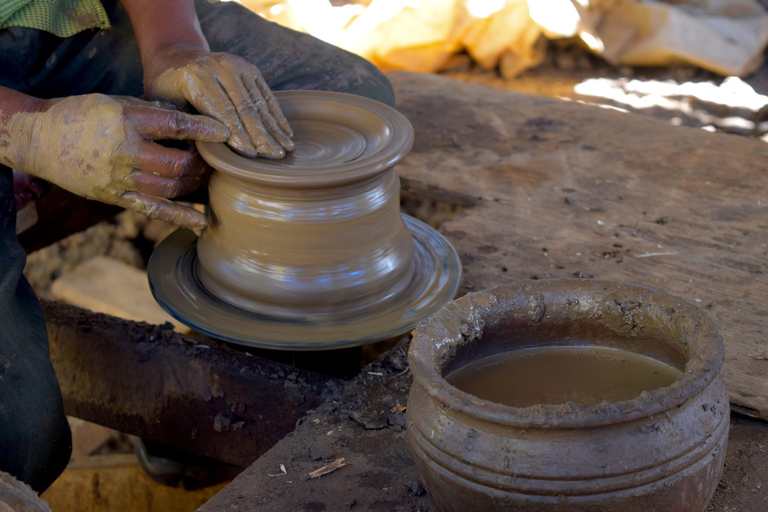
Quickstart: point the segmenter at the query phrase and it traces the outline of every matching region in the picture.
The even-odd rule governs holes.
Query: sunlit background
[[[666,118],[670,123],[766,138],[768,131],[765,110],[768,98],[743,79],[760,67],[768,38],[768,13],[758,0],[679,1],[597,0],[238,0],[241,4],[269,20],[312,35],[367,58],[385,71],[398,69],[430,73],[441,72],[463,79],[525,92],[533,92]],[[600,65],[560,79],[538,87],[530,86],[537,67],[548,62],[548,54],[556,41],[566,41],[591,54]],[[703,70],[703,72],[658,72],[658,67],[676,68]],[[645,69],[655,70],[645,79]],[[579,68],[578,62],[565,67]]]

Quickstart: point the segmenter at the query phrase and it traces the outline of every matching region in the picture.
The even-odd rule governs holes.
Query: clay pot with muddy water
[[[216,169],[209,182],[210,224],[198,241],[199,277],[205,287],[220,299],[244,310],[286,318],[304,318],[341,310],[347,313],[365,306],[379,305],[403,291],[413,273],[414,242],[399,213],[399,178],[393,166],[408,153],[413,143],[413,130],[409,122],[395,110],[370,99],[344,94],[314,91],[287,91],[275,93],[295,133],[296,149],[282,160],[250,159],[241,157],[222,144],[199,144],[203,158]]]
[[[640,286],[585,280],[527,281],[471,294],[449,304],[416,327],[408,359],[414,379],[407,407],[409,443],[417,465],[436,505],[443,511],[650,511],[702,512],[711,497],[723,470],[729,424],[728,398],[719,373],[723,358],[723,345],[716,327],[700,310],[675,297]],[[619,349],[652,358],[682,371],[680,378],[670,385],[648,391],[628,400],[584,405],[574,403],[544,404],[516,408],[480,399],[449,384],[444,376],[488,356],[535,347],[564,347],[585,345]]]

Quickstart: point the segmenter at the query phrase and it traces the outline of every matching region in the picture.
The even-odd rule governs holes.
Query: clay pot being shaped
[[[461,262],[453,246],[432,227],[400,212],[399,179],[394,166],[407,154],[413,143],[413,130],[409,122],[394,109],[370,99],[348,94],[317,91],[283,91],[275,94],[294,131],[295,149],[282,160],[252,159],[239,156],[224,144],[197,143],[201,155],[215,170],[209,181],[209,224],[199,237],[191,231],[180,229],[165,238],[153,253],[147,268],[150,287],[157,302],[174,317],[196,331],[229,342],[270,349],[287,350],[325,350],[357,346],[401,335],[453,298],[461,279]]]
[[[409,446],[434,502],[441,511],[561,511],[644,512],[653,511],[702,512],[713,494],[723,469],[729,424],[729,401],[719,373],[723,359],[723,343],[715,326],[700,310],[671,295],[639,286],[586,280],[554,280],[523,282],[474,293],[448,304],[416,327],[408,359],[414,379],[407,406]],[[485,357],[523,348],[588,344],[624,350],[652,358],[684,371],[672,385],[644,392],[626,401],[581,405],[572,402],[516,408],[486,401],[458,389],[445,381],[445,375]]]
[[[251,312],[286,318],[302,319],[341,312],[351,314],[366,308],[375,308],[397,297],[409,283],[413,274],[414,242],[400,215],[398,174],[392,167],[407,154],[413,143],[413,130],[409,122],[395,110],[373,100],[352,95],[313,91],[288,91],[275,93],[295,133],[296,148],[283,160],[250,159],[239,156],[223,144],[198,144],[202,157],[216,169],[209,182],[210,223],[196,244],[200,265],[197,273],[204,287],[221,300]]]

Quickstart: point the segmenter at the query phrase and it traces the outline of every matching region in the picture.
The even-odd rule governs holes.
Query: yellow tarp
[[[430,72],[441,70],[453,53],[465,49],[483,68],[492,69],[498,65],[505,76],[513,76],[540,63],[543,58],[542,38],[580,37],[594,51],[615,64],[660,66],[680,62],[688,62],[720,74],[743,76],[755,70],[761,64],[763,51],[768,41],[768,14],[756,0],[681,0],[665,2],[649,0],[371,0],[335,7],[327,0],[239,0],[242,4],[266,18],[294,29],[306,32],[365,57],[383,68]]]

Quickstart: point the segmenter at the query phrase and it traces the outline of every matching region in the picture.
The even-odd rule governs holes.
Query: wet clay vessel
[[[640,286],[585,280],[527,281],[471,294],[447,305],[416,327],[408,359],[414,379],[407,406],[409,446],[433,500],[441,511],[643,511],[703,512],[717,485],[723,468],[729,424],[728,398],[719,373],[723,358],[722,340],[715,326],[700,310],[675,297]],[[643,392],[636,399],[586,406],[572,403],[515,408],[481,400],[448,384],[443,376],[468,363],[484,357],[519,348],[589,343],[643,354],[683,370],[685,375],[669,387]]]
[[[178,318],[199,331],[236,342],[271,348],[302,349],[336,348],[374,341],[404,332],[452,298],[460,278],[460,265],[454,249],[437,232],[416,220],[400,214],[398,176],[394,166],[407,154],[413,143],[413,130],[409,122],[394,109],[370,99],[339,93],[311,91],[286,91],[275,94],[294,131],[295,148],[284,160],[248,159],[233,152],[224,144],[198,143],[200,154],[215,170],[209,182],[209,225],[198,239],[188,232],[179,231],[157,249],[150,264],[150,280],[158,302]]]

